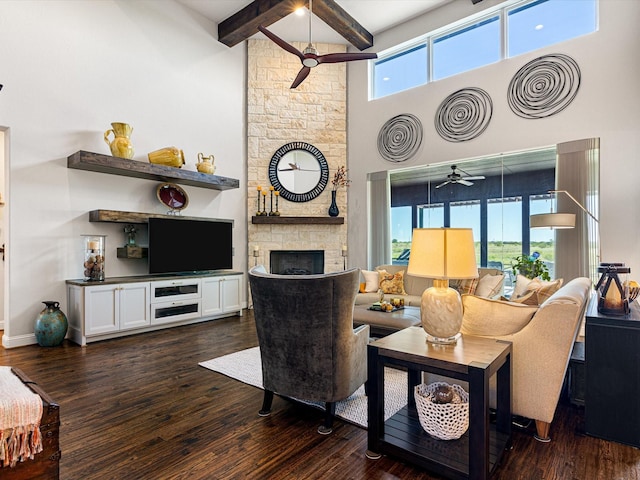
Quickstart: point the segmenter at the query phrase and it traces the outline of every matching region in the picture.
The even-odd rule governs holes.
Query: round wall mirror
[[[274,188],[280,192],[280,196],[290,201],[299,202],[309,201],[320,195],[327,185],[329,174],[328,164],[322,152],[312,145],[304,142],[291,142],[279,148],[274,154],[270,162],[268,172],[270,181]]]

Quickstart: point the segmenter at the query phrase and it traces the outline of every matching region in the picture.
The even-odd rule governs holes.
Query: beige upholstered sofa
[[[433,279],[413,276],[406,274],[407,267],[400,265],[382,265],[375,268],[375,271],[384,270],[391,274],[395,274],[404,271],[403,279],[404,289],[407,295],[391,294],[386,294],[384,299],[397,298],[404,298],[405,305],[420,307],[422,292],[433,285]],[[380,300],[376,287],[375,291],[366,293],[358,293],[356,297],[356,304],[372,304]],[[494,276],[503,274],[501,270],[486,268],[478,268],[479,275],[478,281],[486,275]],[[500,296],[503,290],[504,276],[503,276],[496,293],[490,296]],[[361,272],[361,283],[367,283],[364,275],[366,271]],[[450,284],[453,288],[455,281],[451,280]]]
[[[581,277],[568,282],[539,306],[534,306],[468,295],[462,295],[464,311],[462,329],[463,334],[478,335],[512,342],[512,414],[535,420],[538,440],[549,441],[549,430],[556,409],[574,342],[581,326],[586,308],[593,291],[591,280]],[[442,378],[425,374],[425,382],[429,383]]]

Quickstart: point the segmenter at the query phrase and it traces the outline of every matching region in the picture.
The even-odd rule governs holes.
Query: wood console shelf
[[[153,180],[164,182],[172,182],[187,185],[218,190],[225,190],[239,188],[239,180],[231,178],[208,174],[148,163],[84,151],[79,151],[68,157],[67,168]]]
[[[164,218],[192,220],[213,221],[233,221],[214,218],[194,217],[178,215],[172,215],[148,213],[130,212],[123,211],[105,210],[101,209],[99,210],[94,210],[89,212],[89,222],[103,222],[124,223],[143,224],[148,223],[148,218]]]
[[[252,224],[278,224],[289,225],[312,224],[320,224],[337,225],[344,224],[344,217],[313,217],[309,216],[305,217],[293,216],[252,216]]]

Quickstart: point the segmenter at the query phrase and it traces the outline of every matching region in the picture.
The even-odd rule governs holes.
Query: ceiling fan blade
[[[269,31],[263,26],[258,26],[258,30],[279,46],[285,50],[299,57],[301,61],[305,58],[302,52],[301,52],[287,42],[277,36]]]
[[[460,179],[455,183],[458,183],[467,186],[472,186],[473,184],[473,182],[468,181],[465,179]]]
[[[318,63],[335,63],[352,61],[361,60],[373,59],[377,58],[377,53],[331,53],[328,54],[317,56]]]
[[[450,183],[453,183],[449,180],[446,181],[436,186],[435,188],[438,189]]]
[[[303,66],[296,77],[290,88],[293,89],[300,85],[305,78],[309,75],[310,71],[310,67]]]
[[[469,180],[484,179],[486,178],[483,176],[473,176],[461,168],[454,165],[454,166],[451,167],[454,169],[454,173],[456,173],[455,171],[456,169],[464,175],[463,179],[464,178]]]

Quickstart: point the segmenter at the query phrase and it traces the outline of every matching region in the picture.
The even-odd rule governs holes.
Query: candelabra
[[[343,269],[346,270],[347,266],[347,255],[348,257],[347,250],[347,246],[343,244],[341,252],[343,259]]]

